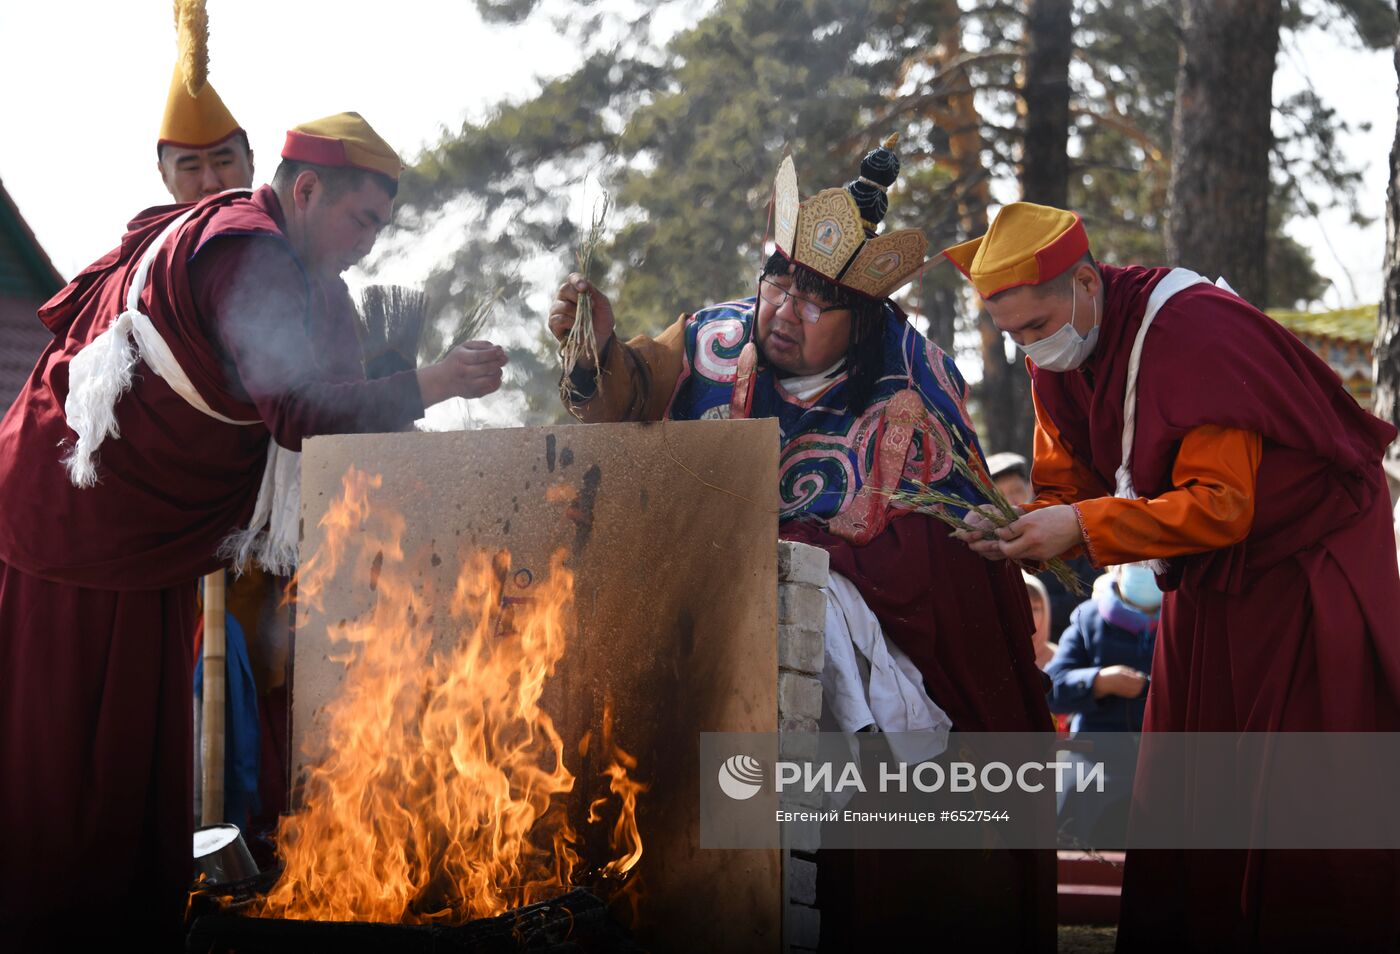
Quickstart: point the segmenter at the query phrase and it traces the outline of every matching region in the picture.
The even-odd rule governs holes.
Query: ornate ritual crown
[[[899,139],[895,133],[861,159],[860,176],[843,187],[824,190],[800,203],[795,167],[790,155],[780,164],[775,185],[775,239],[779,250],[791,260],[856,293],[883,300],[908,282],[926,265],[927,240],[919,229],[903,229],[876,236],[876,231],[888,208],[887,190],[898,176],[900,162],[893,149]]]

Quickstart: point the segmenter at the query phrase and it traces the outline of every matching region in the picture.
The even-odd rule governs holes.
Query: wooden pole
[[[204,580],[203,675],[202,728],[202,823],[206,825],[222,822],[224,813],[225,716],[226,696],[225,571],[219,570],[207,575]]]

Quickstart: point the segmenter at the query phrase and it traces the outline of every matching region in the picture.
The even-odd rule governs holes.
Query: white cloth
[[[810,401],[832,385],[834,376],[839,372],[846,359],[843,357],[830,367],[818,373],[804,376],[783,377],[778,379],[781,387],[791,396],[802,401]]]
[[[149,334],[159,338],[147,321],[139,334],[136,327],[137,320],[146,318],[140,311],[140,298],[155,256],[173,234],[195,211],[191,208],[169,224],[144,253],[135,273],[127,297],[125,310],[101,333],[75,354],[69,365],[69,392],[65,401],[65,419],[78,439],[63,460],[72,483],[79,488],[93,487],[97,481],[95,458],[98,448],[107,437],[119,439],[119,429],[115,416],[115,402],[131,387],[134,368],[142,356],[138,349],[141,338]]]
[[[1140,328],[1132,346],[1126,378],[1123,419],[1121,462],[1116,474],[1116,488],[1114,496],[1123,499],[1139,499],[1130,475],[1131,456],[1135,437],[1135,422],[1137,381],[1145,339],[1158,311],[1174,295],[1194,285],[1206,283],[1210,280],[1188,269],[1178,267],[1169,272],[1154,288],[1147,303]],[[1157,559],[1145,562],[1157,574],[1165,573],[1168,567],[1165,560]],[[1228,292],[1235,293],[1222,276],[1213,284]]]
[[[805,402],[810,401],[817,397],[834,383],[834,378],[845,363],[844,357],[830,367],[815,374],[797,377],[780,377],[777,381],[786,393],[797,400]],[[730,407],[726,404],[707,409],[701,416],[701,420],[730,420],[731,412]]]
[[[200,395],[148,316],[140,310],[140,302],[155,256],[197,209],[196,205],[171,222],[143,253],[127,294],[125,309],[106,329],[75,354],[69,365],[69,393],[65,401],[65,419],[78,438],[63,460],[73,485],[82,489],[97,484],[96,453],[106,438],[121,439],[115,413],[116,402],[132,387],[135,365],[142,361],[192,407],[210,417],[231,425],[246,426],[261,423],[260,419],[234,420],[214,411]],[[299,499],[299,452],[287,450],[270,438],[262,481],[250,526],[232,534],[221,543],[218,555],[232,559],[237,571],[254,557],[267,571],[286,576],[296,567]]]
[[[839,731],[853,733],[872,727],[884,733],[916,733],[920,735],[891,737],[891,748],[897,758],[914,764],[934,758],[946,749],[951,720],[924,690],[922,677],[912,660],[885,636],[879,622],[851,581],[833,571],[824,592],[827,597],[824,668],[821,677],[824,705]]]

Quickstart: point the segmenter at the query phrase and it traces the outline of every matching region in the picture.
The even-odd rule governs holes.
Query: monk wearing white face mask
[[[1042,560],[1082,548],[1097,566],[1149,561],[1165,594],[1144,723],[1145,732],[1400,731],[1400,588],[1381,458],[1397,430],[1359,408],[1330,368],[1281,326],[1231,292],[1186,269],[1107,266],[1093,260],[1083,222],[1075,212],[1016,202],[1002,209],[986,235],[943,252],[973,283],[993,321],[1028,355],[1037,420],[1032,478],[1037,494],[1019,519],[1001,530],[974,514],[961,538],[987,559]],[[1129,850],[1117,950],[1193,950],[1231,940],[1242,949],[1393,946],[1400,922],[1392,886],[1400,883],[1400,862],[1380,851],[1347,861],[1347,885],[1320,876],[1326,851],[1305,864],[1265,852],[1137,852]]]

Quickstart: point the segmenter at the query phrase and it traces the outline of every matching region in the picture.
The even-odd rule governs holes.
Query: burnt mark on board
[[[576,503],[571,506],[569,514],[576,524],[576,531],[572,551],[575,556],[581,553],[588,543],[591,536],[598,491],[601,484],[601,468],[595,463],[584,474],[581,493]]]

